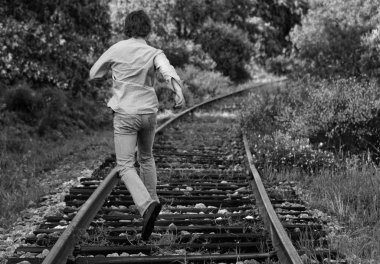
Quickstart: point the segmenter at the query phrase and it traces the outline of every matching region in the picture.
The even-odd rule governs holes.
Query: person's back
[[[154,89],[155,77],[155,69],[154,61],[158,54],[164,54],[161,50],[152,47],[146,44],[145,40],[140,38],[132,38],[118,42],[110,47],[99,59],[94,65],[90,72],[90,78],[96,78],[104,75],[106,71],[110,68],[112,72],[113,85],[112,90],[113,95],[107,105],[116,112],[127,114],[139,114],[154,113],[158,111],[158,100]]]
[[[114,111],[114,135],[116,158],[120,176],[131,194],[135,204],[143,218],[142,239],[147,240],[153,230],[155,221],[161,209],[156,189],[157,178],[154,160],[152,153],[156,122],[156,114],[158,110],[158,100],[154,89],[155,77],[155,71],[159,70],[166,80],[169,86],[176,94],[175,99],[177,106],[182,106],[184,102],[180,79],[162,51],[148,45],[144,39],[149,33],[151,29],[149,17],[142,11],[130,12],[125,21],[125,33],[128,39],[119,42],[110,47],[97,61],[90,70],[90,79],[102,77],[111,69],[113,82],[112,89],[113,95],[107,105]],[[135,147],[137,143],[138,149],[138,157],[140,165],[140,175],[138,175],[134,167]]]

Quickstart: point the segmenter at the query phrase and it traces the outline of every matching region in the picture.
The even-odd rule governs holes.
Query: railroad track
[[[120,183],[114,167],[115,163],[114,157],[110,157],[93,173],[92,177],[81,179],[81,184],[72,188],[65,199],[66,208],[56,215],[48,217],[35,232],[35,236],[25,238],[25,245],[16,250],[17,257],[9,258],[7,263],[97,263],[298,263],[345,263],[337,252],[325,249],[326,243],[323,227],[311,214],[295,194],[293,182],[267,182],[263,183],[252,162],[246,138],[239,129],[236,113],[239,109],[239,103],[250,90],[245,90],[189,109],[180,114],[175,122],[168,121],[158,128],[154,149],[159,182],[157,188],[163,209],[157,220],[155,229],[149,241],[145,242],[141,240],[142,219],[134,207],[132,199],[124,185]],[[278,85],[273,83],[264,85],[266,88]]]

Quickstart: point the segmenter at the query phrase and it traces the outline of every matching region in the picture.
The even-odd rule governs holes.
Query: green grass
[[[16,139],[10,135],[5,133],[0,133],[1,140],[4,144],[1,145],[0,154],[0,227],[7,228],[16,219],[21,211],[26,208],[30,201],[37,202],[41,196],[51,191],[61,183],[79,177],[70,173],[70,166],[75,166],[81,161],[88,166],[92,166],[101,159],[113,152],[113,140],[112,131],[100,131],[89,134],[81,133],[75,134],[66,139],[54,141],[48,141],[38,137],[30,138],[22,138]],[[66,164],[66,173],[61,173],[61,175],[52,175],[48,172]]]

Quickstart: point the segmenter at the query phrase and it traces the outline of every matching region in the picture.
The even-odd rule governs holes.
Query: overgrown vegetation
[[[247,109],[242,116],[242,122],[251,139],[251,143],[257,165],[264,175],[297,180],[309,191],[306,196],[312,204],[337,217],[345,226],[344,231],[338,232],[332,237],[333,245],[348,256],[349,263],[374,263],[380,261],[380,237],[378,233],[380,214],[380,190],[379,159],[380,151],[379,124],[380,120],[379,57],[379,40],[380,10],[377,2],[372,0],[352,1],[333,0],[335,1],[315,0],[309,2],[308,12],[302,15],[301,22],[291,30],[290,39],[292,43],[292,51],[267,60],[267,69],[280,73],[287,73],[290,78],[288,85],[282,89],[264,92],[252,96],[246,100]]]
[[[250,97],[246,101],[247,106],[242,118],[245,129],[249,134],[254,157],[258,168],[263,174],[300,181],[304,187],[310,191],[309,198],[314,207],[318,207],[338,217],[341,222],[347,225],[345,243],[339,243],[339,249],[354,259],[352,263],[359,263],[357,257],[367,259],[380,259],[378,234],[369,243],[364,237],[376,233],[376,229],[379,225],[380,213],[380,176],[378,167],[380,143],[378,130],[379,126],[380,91],[375,81],[352,78],[331,80],[310,78],[291,82],[281,89],[270,91],[263,91]],[[358,230],[368,231],[358,236],[351,237],[347,234],[354,234]],[[341,234],[333,240],[337,242]],[[357,243],[362,239],[363,244]]]

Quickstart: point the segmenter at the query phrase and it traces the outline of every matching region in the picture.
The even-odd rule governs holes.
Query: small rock
[[[199,203],[195,205],[194,208],[206,208],[205,204],[201,203]]]
[[[227,214],[230,212],[226,209],[222,209],[218,210],[217,214]]]
[[[119,257],[119,254],[117,253],[110,253],[112,254],[107,254],[106,257]]]
[[[124,252],[120,254],[121,257],[125,257],[129,256],[129,253]]]
[[[28,208],[36,207],[37,204],[33,201],[29,201],[27,205],[27,209]]]
[[[300,214],[300,216],[298,217],[303,218],[307,218],[310,216],[307,214]]]
[[[62,225],[67,225],[67,221],[62,219],[62,220],[59,221],[59,224]]]
[[[190,235],[191,233],[187,231],[184,230],[179,233],[183,236]]]
[[[47,236],[47,234],[45,233],[40,233],[36,235],[37,239],[41,239]]]
[[[28,261],[20,261],[22,262],[18,262],[17,264],[32,264]]]
[[[261,264],[259,262],[253,259],[249,260],[245,260],[244,263],[245,264]]]
[[[34,258],[39,254],[35,253],[27,252],[20,257],[21,258]]]
[[[186,255],[186,250],[184,249],[177,249],[179,250],[175,250],[175,253],[179,255]]]
[[[9,246],[6,248],[6,252],[10,253],[14,251],[15,247],[14,249],[14,246]]]
[[[172,231],[176,231],[177,230],[177,226],[173,223],[171,223],[168,227],[168,229]]]

